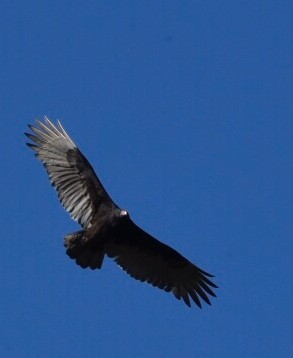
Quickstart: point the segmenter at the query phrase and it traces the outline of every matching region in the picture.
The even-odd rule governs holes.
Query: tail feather
[[[98,245],[93,245],[93,240],[88,240],[86,236],[86,232],[83,230],[65,236],[64,241],[64,245],[66,248],[66,253],[70,258],[75,259],[76,263],[83,268],[87,268],[88,267],[92,269],[97,269],[95,268],[101,269],[105,253],[102,247],[98,247]]]

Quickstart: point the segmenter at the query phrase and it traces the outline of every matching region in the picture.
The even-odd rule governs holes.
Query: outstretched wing
[[[209,278],[214,276],[197,267],[173,249],[157,240],[145,232],[135,224],[128,218],[113,239],[108,241],[105,248],[106,254],[114,259],[119,266],[131,276],[136,279],[153,285],[168,292],[172,292],[177,299],[183,299],[186,304],[190,307],[190,297],[201,308],[201,299],[210,305],[209,295],[216,296],[210,287],[218,288]]]
[[[37,120],[39,128],[29,125],[29,128],[36,134],[25,133],[28,138],[32,140],[35,144],[27,143],[27,145],[36,151],[36,155],[42,162],[47,171],[52,185],[55,186],[60,200],[65,209],[69,212],[72,218],[77,221],[86,229],[92,226],[94,217],[95,219],[101,210],[105,211],[116,206],[111,199],[103,187],[90,164],[64,129],[59,121],[56,127],[46,116],[43,122]]]

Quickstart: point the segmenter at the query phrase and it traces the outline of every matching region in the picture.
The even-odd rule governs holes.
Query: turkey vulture
[[[56,188],[60,201],[71,217],[81,225],[82,230],[65,236],[64,241],[67,255],[83,268],[100,269],[105,255],[111,258],[125,271],[132,277],[140,281],[144,281],[168,292],[172,292],[177,299],[182,299],[190,307],[190,298],[201,308],[201,299],[210,305],[209,295],[216,296],[212,289],[217,287],[209,278],[213,276],[193,264],[172,248],[162,243],[144,231],[132,221],[127,211],[119,208],[111,199],[90,164],[58,121],[55,126],[46,116],[43,121],[36,120],[40,127],[28,126],[34,134],[25,133],[28,138],[34,142],[26,144],[35,151],[37,156],[43,163],[52,184]]]

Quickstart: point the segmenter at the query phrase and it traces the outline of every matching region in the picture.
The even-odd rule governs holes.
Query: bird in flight
[[[182,299],[190,307],[190,299],[201,308],[201,300],[211,305],[208,295],[216,297],[212,289],[218,287],[209,279],[214,276],[204,271],[192,263],[172,248],[159,241],[143,230],[132,221],[128,212],[119,208],[111,199],[88,161],[64,129],[59,120],[55,126],[46,116],[43,121],[37,120],[38,126],[28,126],[33,133],[24,133],[33,143],[26,144],[36,152],[36,157],[41,160],[64,208],[69,212],[71,217],[81,225],[82,230],[65,236],[64,243],[67,255],[76,261],[77,265],[83,268],[101,269],[105,255],[111,258],[125,271],[132,277],[143,282],[146,282],[167,292],[172,292],[177,299]]]

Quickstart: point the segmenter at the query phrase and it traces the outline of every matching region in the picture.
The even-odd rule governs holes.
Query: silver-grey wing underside
[[[93,218],[97,216],[100,208],[111,207],[115,205],[103,187],[90,164],[77,147],[73,141],[64,129],[59,121],[54,125],[46,116],[44,122],[37,120],[39,127],[29,126],[34,134],[26,133],[27,137],[35,143],[26,143],[36,152],[36,156],[42,161],[51,181],[52,185],[56,187],[60,201],[65,209],[69,212],[71,217],[80,223],[83,228],[90,228],[92,225]]]

